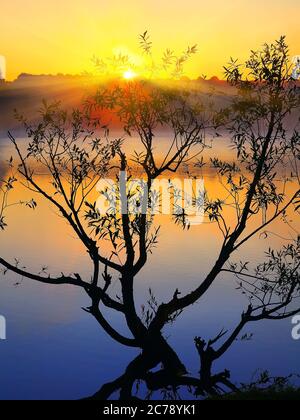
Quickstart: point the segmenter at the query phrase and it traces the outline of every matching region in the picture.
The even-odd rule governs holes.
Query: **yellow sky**
[[[136,55],[138,51],[137,35],[147,29],[151,34],[155,51],[159,56],[165,47],[169,47],[179,52],[187,46],[197,43],[200,51],[186,69],[187,74],[192,78],[202,74],[222,76],[222,68],[230,56],[245,58],[250,49],[259,47],[265,41],[269,42],[283,34],[287,35],[292,55],[300,54],[300,35],[299,28],[300,0],[212,0],[46,0],[0,0],[1,9],[0,22],[0,54],[7,57],[7,79],[14,79],[20,72],[37,73],[77,73],[91,69],[91,59],[92,55],[108,56],[119,47]]]

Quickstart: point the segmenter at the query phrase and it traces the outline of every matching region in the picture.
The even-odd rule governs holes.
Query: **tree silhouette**
[[[93,61],[97,74],[109,78],[119,77],[129,70],[136,72],[137,76],[144,78],[151,79],[163,78],[170,79],[180,79],[184,74],[184,67],[189,60],[197,53],[197,45],[187,47],[184,51],[179,54],[168,48],[164,50],[160,59],[155,59],[153,52],[153,44],[151,40],[149,32],[145,31],[144,33],[139,35],[139,46],[143,56],[141,62],[138,62],[128,54],[120,52],[110,57],[102,58],[94,56],[92,61]]]
[[[176,87],[158,87],[153,84],[138,82],[100,90],[86,104],[84,112],[75,111],[70,119],[57,105],[44,105],[41,120],[35,127],[24,122],[30,142],[27,153],[22,153],[15,138],[9,134],[17,152],[19,164],[16,170],[28,189],[33,191],[52,204],[71,227],[87,249],[93,268],[92,279],[83,279],[80,274],[58,277],[37,275],[26,271],[0,257],[0,262],[5,268],[30,279],[49,284],[69,284],[83,288],[91,300],[91,305],[85,309],[114,340],[123,345],[138,348],[140,353],[128,366],[123,374],[113,382],[103,385],[93,398],[106,399],[119,390],[121,399],[133,399],[133,386],[136,381],[144,381],[150,393],[159,389],[171,390],[174,399],[180,386],[187,386],[195,396],[222,392],[221,385],[235,392],[228,370],[213,374],[213,365],[233,344],[248,323],[264,319],[283,319],[299,312],[299,237],[278,251],[270,249],[261,264],[252,270],[247,261],[237,263],[230,261],[236,252],[258,234],[265,234],[274,221],[286,218],[288,211],[299,211],[299,134],[297,130],[300,100],[298,83],[292,78],[286,39],[282,38],[273,44],[264,46],[261,51],[253,52],[244,66],[233,60],[225,69],[227,79],[236,89],[230,105],[222,110],[213,107],[210,95],[199,96]],[[149,254],[158,241],[158,229],[154,226],[152,182],[163,174],[177,172],[179,168],[192,162],[208,147],[207,137],[213,137],[216,129],[229,133],[236,160],[232,163],[213,158],[210,163],[227,193],[227,198],[211,198],[208,190],[205,195],[204,211],[208,221],[218,225],[222,238],[219,254],[208,275],[203,279],[199,273],[198,285],[185,296],[175,289],[168,302],[159,303],[151,293],[148,311],[139,314],[134,297],[135,278],[145,265]],[[195,337],[195,346],[199,355],[200,371],[199,377],[190,377],[184,365],[163,334],[164,327],[190,306],[202,300],[221,272],[228,272],[239,279],[239,289],[249,297],[249,304],[233,332],[223,331],[206,343],[201,337]],[[99,122],[98,112],[105,109],[117,115],[128,136],[138,135],[143,152],[136,152],[132,158],[133,164],[142,171],[143,189],[130,189],[117,173],[127,171],[129,178],[135,172],[123,148],[122,139],[110,140],[108,128]],[[122,211],[102,213],[91,199],[98,180],[116,170],[119,187],[116,196]],[[128,337],[119,333],[103,315],[103,306],[123,314],[129,330]],[[156,156],[154,144],[155,132],[166,128],[171,135],[169,149],[163,158]],[[52,181],[52,190],[46,191],[39,183],[32,163],[42,165]],[[117,273],[121,290],[121,299],[113,298],[110,293],[112,273]],[[3,204],[1,212],[1,228],[5,227],[4,215],[7,205],[7,194],[14,181],[2,185]],[[174,217],[184,228],[189,226],[184,209],[181,214],[177,211]],[[140,212],[130,212],[129,201],[137,196]],[[104,255],[102,249],[103,239],[111,242],[111,254]],[[229,206],[234,208],[235,219],[227,219],[225,209]],[[284,177],[282,168],[291,167],[289,177]],[[110,191],[106,189],[102,193],[108,199]],[[161,364],[162,369],[153,372]],[[280,173],[281,183],[276,179]]]

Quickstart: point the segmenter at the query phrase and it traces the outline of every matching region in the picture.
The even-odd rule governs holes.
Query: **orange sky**
[[[300,54],[300,34],[299,30],[300,0],[216,0],[212,1],[196,0],[70,0],[18,0],[6,1],[2,0],[0,22],[0,54],[7,57],[7,79],[14,79],[20,72],[39,73],[79,73],[92,68],[91,59],[92,55],[107,56],[118,50],[134,55],[139,54],[137,35],[147,29],[151,33],[156,53],[159,57],[163,49],[169,47],[179,52],[189,45],[197,43],[199,47],[199,53],[186,68],[187,75],[193,78],[202,74],[222,76],[222,68],[230,56],[245,58],[250,49],[259,47],[265,41],[269,42],[283,34],[287,35],[292,55]]]

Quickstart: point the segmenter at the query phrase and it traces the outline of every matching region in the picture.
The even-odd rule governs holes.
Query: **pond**
[[[81,309],[91,304],[84,292],[73,286],[59,286],[43,285],[8,272],[0,275],[0,314],[6,318],[6,340],[0,340],[0,399],[78,399],[93,394],[102,384],[119,376],[138,351],[117,344],[103,331],[92,317]],[[20,267],[26,267],[34,272],[47,272],[57,275],[61,273],[78,273],[88,281],[92,269],[88,256],[83,246],[71,230],[48,203],[18,185],[12,195],[11,201],[27,200],[34,197],[39,205],[35,210],[22,206],[11,206],[7,219],[8,227],[0,236],[1,256],[14,263],[16,257]],[[143,305],[149,298],[149,287],[159,302],[168,301],[177,288],[183,294],[193,289],[203,280],[215,261],[222,243],[222,238],[215,224],[203,223],[184,230],[168,215],[157,215],[153,224],[161,226],[158,243],[144,268],[135,279],[135,295],[139,314]],[[196,375],[199,369],[199,358],[194,343],[194,336],[200,336],[207,339],[215,337],[222,328],[230,330],[238,324],[242,312],[247,308],[248,300],[237,288],[236,280],[232,275],[223,273],[217,280],[203,298],[180,315],[175,323],[165,328],[164,335],[183,361],[191,374]],[[300,342],[292,338],[292,319],[280,321],[263,321],[247,324],[245,332],[254,334],[251,341],[236,341],[214,368],[217,372],[226,368],[231,371],[233,383],[250,382],[259,370],[269,370],[272,375],[284,376],[300,372]],[[264,260],[264,252],[270,247],[277,249],[295,234],[292,228],[300,222],[295,219],[292,227],[278,220],[269,230],[268,235],[257,235],[232,257],[233,261],[245,260],[254,265]],[[201,174],[207,190],[216,193],[221,189],[218,178],[204,167]],[[125,323],[121,316],[105,312],[106,316],[116,329],[128,335]],[[2,139],[0,152],[3,170],[5,160],[9,158],[11,152],[7,139]],[[225,159],[231,152],[227,143],[220,143],[213,152]],[[111,294],[118,294],[118,278],[114,275]],[[38,181],[47,188],[48,178],[40,173]],[[163,134],[160,141],[162,149],[167,141]],[[128,150],[134,149],[135,140],[131,140]],[[229,209],[226,217],[233,217]],[[105,255],[106,244],[102,248]]]

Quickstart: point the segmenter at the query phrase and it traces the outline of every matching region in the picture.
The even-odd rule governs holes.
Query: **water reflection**
[[[137,374],[136,350],[121,348],[112,342],[80,308],[88,305],[87,299],[81,292],[70,286],[50,286],[40,285],[26,279],[20,279],[8,272],[1,280],[0,312],[6,316],[8,321],[8,341],[0,342],[1,392],[2,398],[75,398],[93,394],[100,384],[110,381],[116,375],[118,384],[132,381],[132,368]],[[204,278],[218,254],[221,237],[217,226],[209,224],[194,226],[188,232],[175,225],[169,216],[157,216],[155,223],[162,226],[158,246],[136,281],[136,298],[139,311],[147,298],[149,286],[162,302],[168,300],[172,291],[177,288],[184,294],[199,282],[199,273]],[[90,278],[92,273],[89,260],[81,243],[75,239],[72,231],[47,203],[37,199],[38,207],[35,211],[19,206],[11,208],[8,228],[1,236],[1,254],[9,260],[22,257],[21,264],[38,273],[46,265],[52,274],[80,272],[82,278]],[[193,345],[193,337],[199,334],[208,339],[223,327],[235,326],[237,318],[244,308],[246,300],[235,290],[236,284],[230,275],[222,274],[204,301],[187,310],[165,334],[187,366],[190,377],[195,378],[199,369],[199,354]],[[234,382],[248,379],[255,369],[261,366],[283,375],[290,373],[297,367],[298,343],[292,341],[290,335],[290,321],[286,320],[276,324],[261,323],[250,328],[258,337],[254,342],[236,343],[224,357],[216,362],[216,372],[224,372],[217,380],[228,381],[225,369],[230,368]],[[262,260],[263,252],[270,246],[279,248],[292,233],[289,226],[279,221],[271,228],[275,232],[280,232],[280,237],[271,233],[268,237],[258,237],[243,249],[250,261]],[[145,379],[148,386],[153,391],[160,389],[161,384],[169,385],[163,371]],[[221,194],[219,180],[209,173],[203,173],[207,189],[217,195]],[[11,200],[26,200],[33,195],[18,186]],[[123,319],[119,316],[109,314],[110,320],[122,333],[126,331]],[[119,292],[117,278],[113,278],[112,290],[116,296]],[[50,180],[41,174],[38,182],[46,187]],[[130,359],[134,359],[124,376],[119,376]],[[210,386],[206,377],[206,384],[198,384],[198,388]],[[233,217],[233,210],[228,209],[228,218]],[[124,398],[128,389],[125,385]],[[272,348],[272,358],[268,357]],[[290,357],[284,357],[287,351]]]

